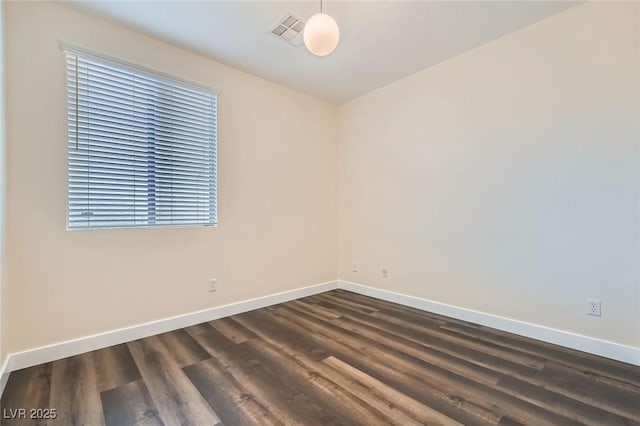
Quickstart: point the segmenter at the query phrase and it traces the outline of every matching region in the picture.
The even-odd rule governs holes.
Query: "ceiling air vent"
[[[298,47],[303,43],[303,31],[305,23],[302,18],[290,12],[289,12],[268,31],[274,36],[293,46]]]

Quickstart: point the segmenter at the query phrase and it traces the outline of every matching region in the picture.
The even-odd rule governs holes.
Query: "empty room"
[[[640,2],[626,1],[174,1],[78,1],[0,1],[0,425],[68,426],[359,425],[640,425]]]

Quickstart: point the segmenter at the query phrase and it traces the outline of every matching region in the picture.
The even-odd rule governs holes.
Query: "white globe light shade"
[[[317,56],[325,56],[334,51],[339,41],[339,29],[337,23],[330,15],[319,13],[312,16],[305,25],[304,30],[303,37],[305,45],[310,52]]]

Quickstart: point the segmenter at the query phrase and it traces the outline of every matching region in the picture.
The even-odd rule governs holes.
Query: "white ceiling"
[[[240,69],[332,102],[341,103],[552,15],[578,4],[565,1],[346,1],[324,0],[324,11],[335,18],[340,28],[340,45],[331,55],[321,58],[313,56],[303,47],[293,47],[270,35],[268,30],[290,10],[306,19],[319,11],[319,1],[263,1],[257,2],[235,1],[101,1],[81,0],[71,4],[100,15],[105,16]]]

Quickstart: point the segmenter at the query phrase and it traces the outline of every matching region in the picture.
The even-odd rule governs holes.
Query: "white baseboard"
[[[332,290],[337,288],[337,281],[332,281],[256,298],[158,320],[97,334],[9,354],[3,368],[7,373],[20,369],[107,347],[201,323],[249,311]]]
[[[381,289],[347,281],[338,281],[338,287],[342,289],[426,311],[435,313],[493,328],[531,338],[547,342],[640,366],[640,348],[633,347],[548,327],[468,309]]]
[[[9,357],[7,356],[4,361],[0,367],[0,396],[2,396],[3,392],[8,380],[10,372],[8,368]]]
[[[1,396],[11,371],[44,363],[122,343],[217,319],[340,288],[368,296],[490,327],[528,337],[640,366],[640,348],[633,347],[547,327],[433,301],[351,282],[345,281],[330,281],[314,285],[181,315],[114,330],[80,338],[9,354],[0,368],[0,396]]]

